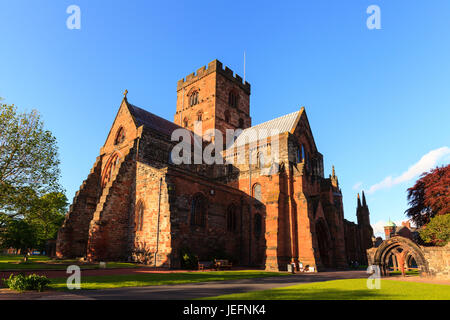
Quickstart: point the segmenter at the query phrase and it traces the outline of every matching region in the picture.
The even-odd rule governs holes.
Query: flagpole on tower
[[[244,49],[244,67],[243,82],[245,86],[246,76],[246,54]]]

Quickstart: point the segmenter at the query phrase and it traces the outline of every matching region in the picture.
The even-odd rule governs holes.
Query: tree
[[[450,213],[450,163],[449,165],[435,168],[428,173],[424,173],[416,183],[415,185],[407,190],[407,197],[410,207],[405,212],[408,217],[413,220],[418,227],[426,225],[430,220],[432,218],[438,215],[444,215]]]
[[[10,247],[20,249],[26,262],[27,258],[28,252],[36,246],[37,242],[36,230],[32,224],[22,219],[14,219],[9,217],[4,232],[0,233],[1,242],[4,247]]]
[[[450,214],[436,216],[430,220],[430,222],[419,231],[421,238],[427,243],[439,246],[445,246],[450,239]]]
[[[0,213],[14,217],[18,216],[32,205],[30,195],[35,194],[41,196],[46,193],[59,191],[60,187],[58,182],[60,174],[56,139],[51,132],[45,129],[38,112],[34,110],[29,113],[19,113],[14,105],[2,104],[0,108]]]
[[[28,206],[25,208],[20,208],[17,215],[13,219],[10,215],[0,214],[0,223],[4,224],[0,232],[0,239],[2,234],[6,234],[9,240],[0,244],[5,247],[11,247],[24,250],[24,247],[19,247],[20,243],[19,236],[24,236],[24,241],[32,247],[27,248],[39,249],[42,251],[46,249],[47,241],[56,239],[57,233],[64,220],[67,206],[67,198],[63,193],[56,192],[43,195],[42,197],[37,197],[36,194],[29,194],[30,198],[27,202]],[[25,235],[25,230],[32,230],[32,238]]]
[[[30,223],[35,229],[37,238],[36,247],[34,247],[44,251],[48,240],[56,239],[57,233],[64,220],[67,206],[67,198],[63,193],[57,192],[53,193],[49,193],[39,198],[35,199],[33,205],[26,214],[25,217],[26,221]]]

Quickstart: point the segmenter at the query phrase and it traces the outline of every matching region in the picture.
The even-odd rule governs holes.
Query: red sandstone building
[[[328,178],[324,178],[323,157],[316,147],[305,109],[253,126],[250,114],[250,84],[216,60],[177,82],[177,105],[173,123],[129,103],[125,95],[105,143],[90,173],[78,191],[58,235],[57,257],[86,257],[91,260],[136,260],[159,266],[177,268],[181,267],[181,254],[189,251],[202,261],[224,255],[239,265],[264,267],[269,270],[286,270],[286,264],[293,262],[313,266],[317,270],[348,267],[350,261],[367,262],[366,249],[372,246],[373,231],[370,225],[369,212],[364,195],[362,205],[358,194],[357,225],[344,219],[342,196],[335,170]],[[265,138],[239,144],[231,153],[223,154],[227,161],[241,153],[246,154],[244,162],[217,164],[174,164],[170,153],[178,141],[170,140],[174,131],[183,127],[193,132],[196,121],[201,121],[203,130],[216,129],[225,136],[227,129],[242,129],[231,146],[260,129],[276,129],[276,134],[267,134]],[[264,161],[262,155],[274,153],[276,141],[277,160]],[[216,133],[209,139],[220,144]],[[202,147],[210,137],[203,135]]]

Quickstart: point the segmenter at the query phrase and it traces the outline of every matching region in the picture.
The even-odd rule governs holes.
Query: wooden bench
[[[198,270],[205,270],[205,268],[207,269],[212,268],[214,267],[214,263],[210,261],[198,261]]]
[[[232,267],[232,262],[229,261],[224,259],[218,260],[220,259],[215,259],[215,267],[218,271],[220,268],[225,269],[231,269]]]

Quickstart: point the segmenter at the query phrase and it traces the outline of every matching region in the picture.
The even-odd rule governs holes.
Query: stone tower
[[[177,84],[177,101],[176,112],[174,116],[174,122],[179,125],[188,129],[194,131],[194,126],[196,121],[202,121],[203,137],[207,139],[211,136],[214,140],[214,134],[208,134],[205,130],[212,129],[216,129],[222,132],[225,141],[226,129],[235,129],[239,128],[244,129],[251,126],[250,107],[250,84],[247,82],[243,82],[242,78],[226,66],[224,70],[222,64],[219,60],[214,60],[208,64],[207,68],[204,66],[188,76],[184,79],[179,80]]]
[[[395,234],[396,228],[396,224],[389,219],[389,220],[384,228],[385,236],[385,240],[386,240],[390,239],[393,234]]]
[[[363,226],[370,226],[370,213],[367,205],[365,195],[363,190],[362,192],[362,205],[360,198],[359,194],[358,193],[357,206],[357,219],[358,225]]]
[[[361,244],[361,248],[363,251],[364,260],[363,263],[367,263],[365,254],[367,249],[371,248],[373,245],[372,236],[373,238],[373,229],[370,224],[370,214],[365,195],[363,190],[362,193],[362,204],[358,193],[357,206],[357,219],[359,231],[359,235]]]

